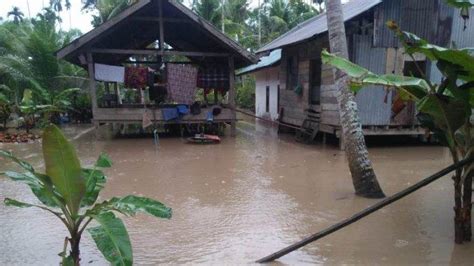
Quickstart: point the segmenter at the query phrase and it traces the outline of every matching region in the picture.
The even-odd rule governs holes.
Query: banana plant
[[[33,98],[33,94],[31,90],[26,88],[23,92],[23,97],[21,103],[20,101],[19,109],[20,111],[24,121],[24,125],[26,129],[26,132],[29,133],[29,130],[34,127],[36,118],[35,117],[36,113],[47,106],[41,106],[37,105]]]
[[[356,93],[366,85],[380,85],[390,88],[395,88],[403,100],[416,102],[418,113],[417,117],[421,125],[434,134],[440,143],[448,147],[455,163],[474,156],[474,57],[471,49],[449,49],[430,44],[412,33],[402,31],[393,21],[386,22],[390,29],[394,31],[404,46],[405,53],[414,57],[415,53],[425,54],[426,58],[434,63],[444,76],[440,84],[435,84],[427,78],[421,78],[391,74],[379,75],[349,61],[324,51],[322,53],[322,62],[331,65],[345,72],[352,78],[350,84],[352,90]],[[474,165],[469,165],[462,169],[458,170],[453,178],[455,190],[455,242],[460,243],[471,240],[472,184],[474,172]]]
[[[41,113],[43,113],[46,119],[52,122],[54,122],[53,118],[57,117],[61,113],[63,113],[72,110],[72,104],[70,99],[73,94],[82,91],[78,88],[69,88],[71,89],[66,89],[59,93],[55,95],[48,95],[46,102],[49,102],[50,104],[40,105],[36,106],[41,109]]]
[[[65,226],[70,234],[65,239],[64,250],[59,254],[62,258],[62,265],[80,265],[80,251],[79,247],[82,235],[92,220],[96,222],[97,226],[87,229],[101,252],[108,261],[114,265],[132,265],[133,261],[132,249],[129,236],[123,222],[115,213],[132,216],[139,212],[144,212],[156,217],[170,219],[172,214],[172,210],[156,200],[136,196],[116,197],[99,203],[97,202],[100,191],[105,187],[106,179],[103,169],[111,167],[112,162],[107,154],[101,154],[95,163],[93,167],[82,167],[73,146],[56,126],[51,125],[44,129],[42,146],[45,165],[45,173],[38,172],[31,164],[14,156],[11,152],[0,150],[0,157],[10,160],[18,165],[22,172],[8,171],[1,173],[14,181],[22,182],[28,186],[41,204],[21,202],[15,199],[5,198],[4,203],[8,206],[24,208],[39,208],[57,217]],[[68,253],[68,243],[70,248]]]

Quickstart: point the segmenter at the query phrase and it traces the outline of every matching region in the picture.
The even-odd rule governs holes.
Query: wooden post
[[[160,0],[159,2],[158,0],[159,8],[159,32],[159,39],[160,37],[159,41],[161,54],[162,58],[164,55],[164,34],[163,15],[163,11],[162,0]],[[163,59],[162,61],[164,61]]]
[[[94,66],[92,54],[89,51],[87,54],[88,69],[89,75],[89,87],[91,96],[92,108],[93,114],[95,113],[98,107],[97,102],[96,86],[95,77]]]
[[[107,95],[105,103],[107,107],[111,107],[112,105],[112,103],[110,99],[110,89],[109,82],[104,82],[105,88],[106,93]]]
[[[114,85],[114,87],[117,99],[117,103],[118,105],[122,105],[121,95],[120,94],[120,90],[117,82],[115,82]]]
[[[229,97],[228,95],[229,104],[231,111],[233,121],[231,123],[231,136],[234,137],[236,136],[236,102],[235,95],[236,97],[235,86],[235,74],[234,57],[230,55],[229,60]]]
[[[96,137],[99,138],[98,134],[99,124],[100,123],[96,122],[94,118],[98,108],[97,98],[96,87],[95,77],[94,64],[92,54],[93,53],[89,52],[87,54],[87,58],[89,77],[89,86],[91,98],[92,105],[93,123],[96,130]]]

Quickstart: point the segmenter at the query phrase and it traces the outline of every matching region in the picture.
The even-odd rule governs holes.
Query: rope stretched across
[[[241,113],[248,116],[253,117],[258,119],[269,123],[294,129],[299,130],[301,130],[301,127],[299,127],[295,126],[280,122],[281,121],[275,121],[261,117],[255,115],[244,111],[240,109],[235,108],[234,111]],[[232,109],[233,108],[227,107],[230,109]]]

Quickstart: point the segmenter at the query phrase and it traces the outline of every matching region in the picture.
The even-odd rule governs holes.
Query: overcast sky
[[[78,28],[81,32],[85,33],[92,29],[91,23],[91,14],[81,11],[82,3],[81,5],[81,0],[71,0],[72,7],[70,11],[66,10],[61,13],[61,16],[63,21],[62,25],[63,29],[67,30],[71,28]],[[26,17],[33,17],[40,12],[43,7],[47,7],[49,3],[49,0],[0,0],[0,15],[5,21],[7,18],[7,13],[15,6],[19,7]],[[254,7],[258,5],[258,0],[251,0],[251,6]],[[190,0],[185,0],[186,2]],[[29,4],[29,9],[28,6],[28,2]]]

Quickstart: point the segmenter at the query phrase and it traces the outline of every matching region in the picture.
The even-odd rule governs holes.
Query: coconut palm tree
[[[18,24],[23,21],[24,14],[19,8],[15,6],[11,11],[7,13],[8,18],[9,17],[13,17],[13,22],[16,24]]]
[[[79,32],[57,32],[55,27],[56,15],[52,10],[45,10],[37,18],[32,19],[32,23],[22,23],[14,27],[6,24],[0,26],[0,76],[1,78],[0,83],[10,88],[13,91],[7,95],[10,101],[18,106],[25,89],[31,89],[33,100],[37,101],[37,104],[52,104],[56,95],[60,95],[65,88],[78,87],[83,86],[84,80],[77,77],[85,75],[85,71],[78,68],[58,59],[54,56],[54,52],[68,43],[74,38],[78,36]]]
[[[205,19],[211,23],[215,26],[218,27],[222,25],[222,15],[221,10],[222,6],[220,0],[194,0],[192,6],[192,10],[200,16]]]
[[[375,172],[370,161],[367,148],[365,142],[361,124],[358,115],[357,106],[354,95],[348,88],[348,76],[343,72],[337,69],[335,79],[335,85],[337,93],[337,99],[340,112],[340,119],[343,132],[341,138],[345,144],[345,148],[354,187],[357,194],[365,197],[376,198],[384,197],[384,194],[376,178]],[[326,0],[326,6],[330,48],[331,52],[348,60],[348,49],[343,16],[341,0]]]
[[[139,0],[84,0],[83,3],[83,9],[91,11],[96,11],[99,13],[96,15],[92,15],[93,18],[92,23],[93,26],[96,27],[118,14],[128,7],[128,6],[133,4]]]
[[[50,7],[56,12],[61,13],[59,12],[63,11],[63,0],[50,0]],[[70,0],[64,0],[64,7],[69,10],[71,7],[71,5]]]

